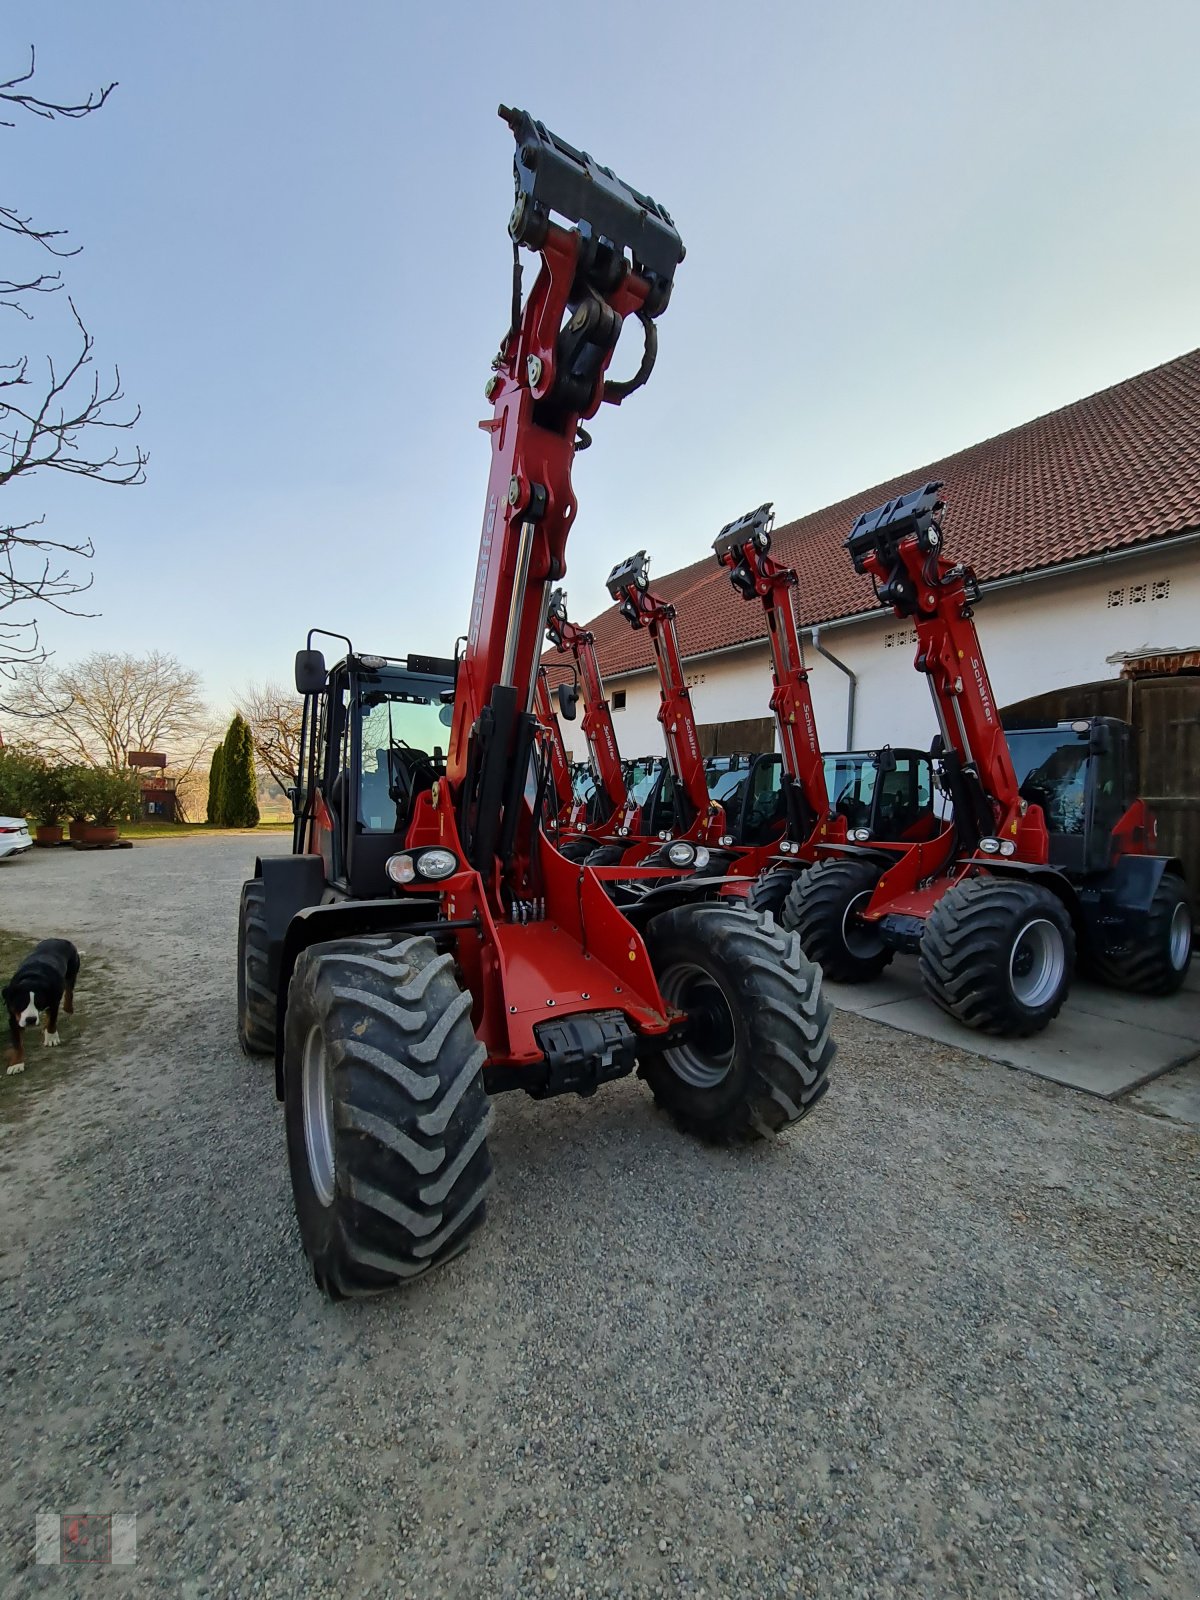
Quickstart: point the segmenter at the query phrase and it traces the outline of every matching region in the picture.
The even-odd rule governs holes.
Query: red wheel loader
[[[777,724],[780,752],[756,755],[731,794],[729,842],[740,849],[729,870],[756,879],[748,897],[752,908],[771,911],[789,927],[794,919],[789,903],[802,875],[819,862],[826,882],[874,881],[885,866],[917,840],[933,838],[941,827],[933,808],[934,784],[932,760],[926,751],[887,748],[877,752],[823,753],[792,598],[798,575],[772,558],[773,505],[768,502],[723,527],[713,547],[718,564],[727,570],[735,593],[764,607],[772,665],[771,709]],[[863,961],[879,962],[880,956],[857,941],[855,952],[830,944],[828,977],[860,976]]]
[[[550,688],[547,669],[542,666],[537,669],[534,704],[542,761],[549,763],[549,787],[546,797],[547,815],[555,831],[569,827],[577,816],[586,812],[587,807],[577,796],[574,770],[566,748],[554,703],[555,697]],[[574,685],[560,684],[558,695],[560,709],[569,719],[574,717]]]
[[[292,856],[262,859],[243,895],[239,937],[240,1035],[249,1050],[274,1051],[300,1235],[318,1284],[333,1297],[366,1294],[409,1281],[460,1252],[483,1219],[490,1180],[488,1094],[518,1087],[538,1097],[587,1093],[636,1069],[683,1129],[723,1144],[774,1134],[806,1115],[824,1094],[833,1047],[818,969],[774,921],[711,903],[683,904],[677,882],[668,907],[653,888],[627,913],[614,904],[593,869],[566,859],[548,843],[542,824],[549,765],[539,757],[534,693],[549,594],[566,574],[566,541],[577,510],[570,471],[583,426],[605,402],[619,404],[648,379],[682,244],[667,212],[522,112],[501,110],[516,138],[516,202],[509,228],[516,246],[539,256],[539,274],[523,303],[517,276],[512,317],[487,387],[492,460],[465,650],[458,661],[368,656],[350,646],[331,671],[311,644],[297,656],[297,687],[305,696],[305,741]],[[618,383],[605,375],[627,322],[641,326],[645,350],[635,377]]]
[[[678,640],[676,607],[651,590],[645,551],[614,569],[607,586],[631,626],[649,630],[660,680],[660,711],[665,743],[675,814],[665,843],[643,842],[623,852],[623,864],[672,866],[709,878],[712,893],[741,893],[727,881],[718,890],[716,880],[752,880],[750,906],[786,919],[786,900],[800,872],[823,856],[840,851],[851,871],[862,870],[862,862],[884,862],[912,839],[932,836],[940,827],[933,813],[932,764],[928,753],[907,750],[841,755],[833,766],[839,777],[839,805],[831,805],[809,686],[790,596],[796,575],[770,559],[772,507],[768,503],[725,527],[713,546],[719,564],[729,570],[735,592],[764,604],[775,680],[770,704],[777,722],[781,752],[704,760]],[[851,789],[869,798],[850,807],[845,793]]]
[[[823,886],[818,869],[804,876],[788,906],[809,953],[839,941],[846,950],[860,940],[916,952],[926,990],[945,1011],[971,1027],[999,1035],[1026,1036],[1044,1029],[1058,1012],[1069,989],[1078,953],[1096,974],[1113,984],[1151,994],[1168,994],[1182,985],[1190,959],[1194,911],[1179,860],[1155,853],[1156,823],[1137,795],[1133,744],[1128,727],[1112,718],[1095,718],[1008,734],[1002,727],[972,615],[981,593],[971,568],[943,554],[941,483],[932,483],[860,517],[846,544],[857,571],[871,576],[879,603],[914,624],[918,639],[915,665],[928,682],[938,722],[941,779],[953,803],[953,828],[933,840],[918,842],[870,883]]]
[[[643,837],[611,846],[604,862],[619,860],[623,867],[642,866],[721,875],[730,857],[716,849],[727,833],[725,809],[711,796],[679,643],[674,606],[650,589],[647,552],[642,551],[613,568],[606,582],[611,597],[633,629],[648,629],[660,682],[660,720],[667,759],[643,814],[656,820],[654,832],[643,824]]]
[[[556,843],[559,852],[574,860],[588,859],[597,850],[611,849],[595,863],[619,861],[624,850],[615,848],[623,841],[637,837],[642,830],[642,805],[629,790],[626,765],[621,759],[592,633],[568,619],[565,591],[557,587],[551,594],[547,614],[547,639],[573,662],[574,684],[560,687],[560,711],[572,721],[582,698],[583,708],[581,727],[588,747],[588,764],[595,788],[589,804],[575,804],[568,815],[559,814],[560,828]]]

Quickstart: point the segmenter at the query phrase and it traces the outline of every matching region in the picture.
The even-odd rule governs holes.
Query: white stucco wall
[[[975,615],[997,701],[1002,706],[1053,688],[1120,676],[1120,665],[1105,658],[1122,651],[1200,648],[1200,544],[1114,561],[1105,566],[985,593]],[[883,744],[927,746],[936,726],[924,678],[913,670],[914,645],[905,624],[882,612],[877,620],[821,629],[821,642],[858,676],[854,744],[868,748]],[[770,690],[769,655],[764,643],[687,663],[697,718],[702,724],[767,715]],[[607,690],[624,689],[627,706],[613,715],[621,752],[630,756],[662,751],[657,715],[659,696],[656,675],[650,672],[609,679]],[[847,678],[813,651],[805,635],[805,649],[822,747],[832,751],[846,746]],[[578,740],[578,730],[563,726],[569,744]]]

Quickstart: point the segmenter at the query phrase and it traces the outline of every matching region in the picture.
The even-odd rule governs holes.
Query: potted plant
[[[68,808],[69,797],[66,769],[42,762],[36,770],[31,786],[31,809],[37,823],[35,838],[38,845],[56,845],[62,842],[62,819]]]
[[[141,796],[140,782],[134,773],[98,767],[90,774],[86,787],[88,802],[88,821],[83,836],[83,842],[91,844],[114,844],[119,836],[119,823],[123,820],[132,820],[139,813]]]
[[[65,815],[69,818],[68,837],[75,842],[81,841],[86,830],[90,803],[90,786],[94,769],[79,764],[65,765],[60,770],[66,794]]]

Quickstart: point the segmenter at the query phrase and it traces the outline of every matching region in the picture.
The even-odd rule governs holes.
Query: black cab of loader
[[[321,652],[312,649],[312,632],[306,649],[296,656],[296,689],[304,698],[299,769],[293,800],[293,854],[320,856],[328,896],[362,899],[394,893],[384,863],[402,848],[415,798],[445,772],[445,752],[453,711],[455,662],[416,654],[397,658],[355,652],[347,639],[347,655],[327,671]]]
[[[884,747],[877,751],[825,752],[823,759],[827,789],[834,814],[844,818],[852,839],[905,842],[932,836],[938,825],[934,809],[937,786],[933,756],[917,749]]]
[[[823,759],[826,786],[833,814],[844,818],[853,838],[860,843],[882,840],[903,842],[932,836],[938,825],[934,811],[935,779],[933,759],[928,753],[914,749],[892,749],[886,746],[880,750],[826,753]],[[710,796],[724,807],[731,839],[738,845],[757,846],[783,835],[792,816],[790,805],[795,804],[782,769],[782,756],[777,752],[711,758],[706,764]]]
[[[314,628],[295,660],[295,687],[303,702],[297,781],[290,790],[294,819],[291,854],[259,857],[253,878],[243,886],[238,942],[239,1041],[250,1054],[275,1055],[277,1095],[283,1099],[281,1022],[292,963],[305,943],[394,927],[399,913],[396,884],[388,877],[386,862],[403,848],[415,801],[446,771],[445,748],[453,707],[456,661],[416,654],[398,658],[356,652],[349,638]],[[322,652],[312,648],[315,634],[340,639],[347,653],[328,670]],[[415,932],[428,931],[420,918],[436,918],[437,904],[431,895],[429,904],[409,904],[409,925]]]
[[[705,763],[709,794],[725,811],[729,837],[734,844],[749,846],[763,845],[784,834],[789,819],[788,796],[783,777],[781,756],[774,752],[740,753],[711,758]]]
[[[1136,750],[1132,727],[1111,716],[1060,722],[1052,726],[1004,727],[1022,798],[1041,807],[1050,839],[1050,863],[1071,875],[1105,872],[1111,867],[1116,849],[1114,831],[1138,798]]]

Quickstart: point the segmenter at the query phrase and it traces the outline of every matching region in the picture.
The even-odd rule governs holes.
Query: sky
[[[602,10],[523,3],[269,0],[0,3],[0,60],[16,68],[36,43],[41,92],[70,98],[115,79],[120,87],[94,117],[0,129],[3,200],[69,232],[83,252],[63,265],[103,370],[117,362],[150,461],[146,485],[122,490],[43,474],[8,486],[4,521],[44,512],[55,537],[95,541],[90,619],[46,618],[43,639],[66,662],[92,650],[169,650],[200,673],[218,711],[249,679],[290,681],[292,657],[311,625],[349,633],[361,650],[447,654],[466,625],[489,463],[483,385],[509,310],[512,140],[496,105],[519,105],[671,210],[686,244],[650,385],[619,409],[605,406],[574,475],[580,510],[567,552],[570,608],[581,619],[602,609],[610,566],[643,546],[659,574],[704,556],[722,523],[769,498],[784,522],[1176,356],[1199,345],[1200,5],[1152,0],[862,0],[859,4],[611,0]],[[67,348],[62,305],[0,323],[0,359]],[[632,372],[639,352],[621,346],[612,371]]]

